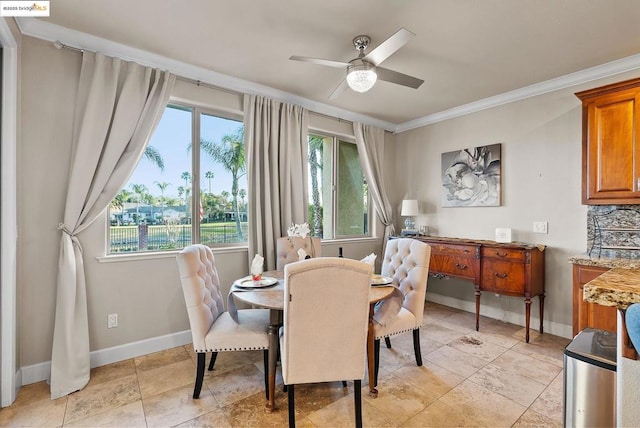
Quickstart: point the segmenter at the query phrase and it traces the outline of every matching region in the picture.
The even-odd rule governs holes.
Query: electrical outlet
[[[533,232],[536,233],[541,233],[545,234],[548,233],[548,222],[542,222],[536,221],[534,222],[533,223]]]
[[[109,314],[108,317],[108,328],[113,328],[118,327],[118,314],[116,313],[114,314]]]

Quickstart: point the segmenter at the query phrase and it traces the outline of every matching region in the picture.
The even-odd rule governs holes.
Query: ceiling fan
[[[424,81],[420,79],[378,66],[410,40],[416,34],[402,28],[391,36],[366,55],[364,51],[368,48],[371,41],[370,37],[366,35],[356,36],[352,42],[359,53],[357,57],[348,62],[343,62],[310,57],[296,56],[291,56],[289,60],[308,62],[338,68],[346,68],[346,77],[330,96],[330,100],[337,97],[347,86],[358,92],[365,92],[373,87],[377,79],[417,89]]]

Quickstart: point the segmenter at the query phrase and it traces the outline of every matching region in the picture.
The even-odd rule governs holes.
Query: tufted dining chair
[[[318,237],[314,237],[308,236],[304,238],[300,237],[279,237],[276,242],[276,270],[283,270],[286,264],[299,260],[298,250],[302,249],[312,258],[321,257],[321,239]]]
[[[284,383],[287,387],[288,401],[289,427],[295,427],[294,385],[300,384],[350,380],[354,381],[355,426],[362,427],[361,380],[364,376],[366,363],[366,349],[369,314],[369,297],[372,266],[360,261],[334,257],[326,257],[293,262],[284,267],[284,321],[280,331],[281,368]]]
[[[422,363],[420,346],[419,329],[422,325],[427,286],[431,248],[428,244],[411,238],[400,238],[388,240],[382,264],[381,275],[393,278],[393,283],[399,288],[403,295],[402,306],[396,316],[384,325],[374,323],[374,340],[375,376],[376,386],[379,364],[380,339],[384,338],[388,348],[392,347],[389,337],[411,331],[413,332],[413,341],[416,364],[421,367]]]
[[[229,351],[263,350],[264,357],[265,389],[267,389],[268,373],[267,369],[269,344],[268,337],[269,309],[246,309],[238,311],[239,324],[233,320],[229,313],[225,311],[214,256],[210,248],[200,244],[194,244],[183,249],[177,256],[177,262],[190,325],[194,350],[197,354],[196,380],[193,395],[194,400],[198,398],[203,384],[206,353],[212,353],[208,370],[213,370],[218,352]]]

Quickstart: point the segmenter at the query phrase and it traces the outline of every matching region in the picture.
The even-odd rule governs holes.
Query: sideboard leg
[[[540,311],[540,334],[543,334],[543,330],[544,302],[544,300],[545,296],[543,292],[539,297]]]
[[[528,298],[525,298],[526,312],[526,343],[530,343],[529,342],[530,334],[529,336],[530,328],[530,313],[531,301],[530,297],[526,297]]]
[[[476,288],[476,293],[475,291],[476,299],[476,331],[479,331],[479,321],[480,307],[480,303],[481,293],[479,289],[480,288]]]

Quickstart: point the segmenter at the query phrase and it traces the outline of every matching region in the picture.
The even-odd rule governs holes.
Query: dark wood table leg
[[[544,300],[545,296],[543,292],[539,297],[540,311],[540,334],[543,334],[543,328],[544,310]]]
[[[529,297],[525,298],[526,312],[526,343],[529,343],[530,334],[530,315],[531,299],[532,298]]]
[[[370,304],[369,313],[369,320],[367,336],[367,355],[368,367],[369,389],[369,396],[376,399],[378,395],[378,391],[375,387],[375,372],[374,349],[374,323],[373,319],[374,311],[375,304]]]
[[[279,345],[278,340],[278,331],[281,323],[280,318],[281,311],[272,309],[270,312],[270,323],[268,332],[269,342],[268,376],[268,401],[266,405],[266,411],[270,413],[275,410],[275,387],[276,371]]]
[[[479,331],[479,321],[480,307],[480,303],[481,293],[479,289],[480,288],[476,288],[475,297],[476,295],[476,331]]]

